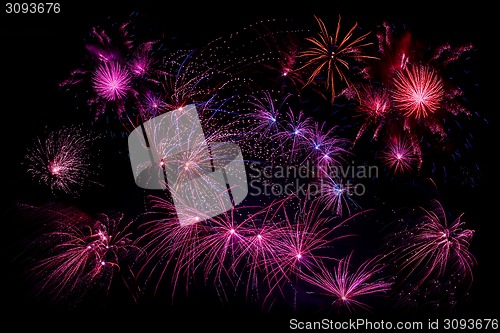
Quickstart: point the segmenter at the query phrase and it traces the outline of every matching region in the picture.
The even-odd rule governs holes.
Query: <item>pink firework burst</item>
[[[89,55],[90,62],[84,67],[73,70],[68,78],[59,84],[63,87],[69,87],[84,84],[90,87],[93,94],[88,96],[87,104],[95,108],[96,119],[108,109],[112,109],[121,117],[125,111],[125,104],[130,102],[140,104],[138,97],[141,88],[147,86],[149,90],[154,86],[159,86],[158,78],[164,73],[158,67],[158,63],[155,52],[159,48],[156,41],[150,41],[140,42],[135,39],[136,35],[131,32],[132,24],[124,23],[120,25],[115,25],[111,28],[93,27],[90,34],[89,42],[85,45]]]
[[[394,248],[391,252],[395,257],[395,263],[401,277],[405,280],[415,281],[414,285],[418,288],[433,279],[445,280],[452,279],[458,284],[465,283],[466,289],[472,284],[473,270],[477,260],[469,250],[474,231],[464,228],[465,222],[461,220],[463,214],[457,217],[453,222],[449,223],[443,207],[439,201],[435,200],[430,203],[428,209],[421,207],[421,213],[415,225],[395,234],[393,238]]]
[[[98,289],[108,293],[116,273],[124,274],[128,267],[128,260],[141,256],[142,250],[134,245],[131,236],[130,227],[133,221],[125,219],[122,213],[111,215],[101,214],[95,220],[88,222],[77,220],[73,224],[66,220],[55,223],[55,230],[41,235],[37,244],[50,244],[50,249],[42,249],[47,251],[47,255],[36,263],[31,271],[38,284],[40,294],[47,295],[58,302],[86,293],[92,289]]]
[[[214,278],[214,282],[220,284],[222,280],[232,283],[232,278],[237,274],[234,270],[234,263],[236,259],[240,254],[244,245],[246,236],[245,226],[238,220],[238,216],[234,208],[207,221],[206,225],[209,231],[194,251],[193,256],[199,259],[199,267],[202,268],[206,283],[212,274]],[[220,292],[225,289],[219,289]]]
[[[169,279],[173,287],[172,292],[172,296],[174,295],[182,278],[186,279],[185,291],[188,292],[189,281],[194,275],[195,269],[195,265],[198,259],[195,255],[199,245],[207,234],[208,230],[204,224],[198,222],[185,225],[180,225],[176,212],[176,207],[170,199],[151,195],[147,198],[151,206],[151,211],[146,213],[147,221],[143,226],[143,234],[139,237],[137,241],[146,252],[146,259],[139,271],[138,277],[144,276],[148,283],[153,280],[155,284],[155,293],[160,289],[161,283],[170,275]],[[185,209],[185,215],[190,214],[194,222],[204,213],[192,210]],[[187,215],[182,218],[189,218]]]
[[[108,101],[113,101],[122,100],[127,94],[131,88],[131,79],[130,72],[123,66],[118,63],[119,62],[104,62],[99,65],[94,72],[92,78],[93,87],[98,95],[102,98]]]
[[[319,266],[319,270],[316,270],[309,274],[300,274],[301,278],[313,286],[322,290],[321,294],[334,298],[332,304],[340,309],[345,309],[351,313],[356,309],[370,310],[369,305],[363,300],[368,296],[385,293],[391,289],[391,283],[377,277],[384,267],[378,262],[378,258],[371,259],[364,262],[356,269],[352,269],[351,262],[352,253],[338,262],[337,266],[333,268],[333,272],[324,265]]]
[[[258,213],[250,216],[244,223],[242,232],[245,236],[241,245],[241,250],[238,256],[236,256],[233,262],[232,269],[238,273],[235,283],[236,288],[241,284],[245,289],[245,293],[248,298],[253,292],[257,299],[262,293],[264,301],[271,296],[271,292],[275,287],[267,277],[273,272],[273,267],[269,264],[275,261],[278,248],[276,242],[286,230],[281,226],[274,223],[272,216],[264,214],[266,216],[259,216],[262,214]],[[266,208],[261,212],[269,212]]]
[[[381,154],[381,158],[384,164],[396,174],[401,174],[406,173],[411,171],[413,166],[418,159],[416,153],[415,155],[414,147],[409,140],[404,137],[395,136],[387,141],[385,150]]]
[[[286,281],[291,282],[294,277],[302,271],[307,271],[318,266],[321,260],[331,258],[331,256],[322,253],[327,248],[334,242],[339,239],[352,236],[351,234],[341,234],[335,237],[334,232],[341,228],[346,224],[348,220],[332,225],[334,217],[328,213],[324,206],[316,200],[304,200],[296,204],[298,209],[293,212],[288,211],[287,205],[293,203],[295,196],[291,196],[284,199],[281,209],[281,214],[276,216],[282,228],[278,236],[275,240],[277,246],[272,261],[268,263],[270,271],[270,274],[266,277],[274,288],[281,289]]]

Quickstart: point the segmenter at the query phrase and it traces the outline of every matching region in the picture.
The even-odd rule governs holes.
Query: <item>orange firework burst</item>
[[[335,77],[338,76],[340,80],[345,82],[348,88],[354,88],[357,94],[356,89],[348,78],[345,72],[351,70],[351,60],[360,61],[366,58],[378,59],[374,57],[362,54],[362,48],[372,44],[371,42],[365,43],[364,41],[369,34],[369,32],[359,37],[354,39],[353,35],[354,31],[357,27],[357,21],[343,38],[339,37],[341,19],[339,15],[335,36],[330,35],[323,21],[319,18],[315,16],[320,28],[319,38],[309,37],[305,39],[314,45],[302,52],[299,56],[307,59],[304,65],[298,69],[302,69],[311,66],[315,68],[306,83],[308,86],[326,67],[327,75],[327,90],[331,89],[331,101],[333,104],[335,97]]]

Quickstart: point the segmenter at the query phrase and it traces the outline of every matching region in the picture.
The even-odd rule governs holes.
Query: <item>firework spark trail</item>
[[[383,268],[383,265],[378,262],[379,258],[370,259],[363,262],[360,266],[353,270],[351,266],[352,253],[339,261],[336,267],[333,268],[333,271],[323,264],[319,266],[319,269],[307,274],[301,274],[300,278],[323,291],[320,293],[334,299],[331,305],[336,306],[340,309],[344,308],[351,312],[357,309],[370,310],[370,306],[362,300],[367,296],[377,294],[383,294],[391,289],[391,283],[377,277]]]
[[[449,43],[445,43],[435,49],[434,54],[431,59],[434,62],[441,62],[443,66],[446,66],[453,63],[457,61],[465,55],[468,52],[472,51],[474,48],[473,44],[469,43],[453,48]]]
[[[25,156],[27,171],[32,179],[45,186],[49,187],[54,195],[63,193],[67,195],[78,197],[83,188],[92,184],[97,184],[93,179],[99,166],[94,162],[91,148],[97,138],[85,133],[80,127],[70,127],[51,132],[43,138],[39,136],[34,143],[34,147],[30,148]]]
[[[415,281],[415,286],[419,288],[432,279],[446,279],[457,278],[457,284],[464,285],[467,289],[471,285],[473,277],[473,269],[477,261],[469,249],[474,231],[469,229],[464,229],[465,222],[461,220],[462,215],[458,216],[452,223],[448,223],[444,209],[439,201],[435,200],[430,203],[428,210],[422,206],[420,215],[415,225],[393,235],[394,249],[390,251],[389,255],[393,256],[401,278]]]
[[[163,70],[166,74],[164,77],[162,84],[163,95],[166,99],[167,108],[174,109],[190,104],[203,104],[204,101],[210,101],[217,97],[223,81],[231,81],[231,76],[227,73],[218,72],[215,68],[206,66],[203,59],[200,54],[194,51],[185,51],[183,52],[177,52],[170,55],[163,61]]]
[[[306,84],[312,83],[321,72],[326,70],[327,74],[326,85],[327,90],[331,90],[331,102],[333,105],[336,95],[336,87],[335,82],[337,77],[346,84],[348,88],[353,89],[357,92],[357,90],[351,82],[346,73],[352,70],[352,61],[360,62],[365,59],[377,59],[377,58],[363,54],[363,48],[372,44],[371,42],[363,42],[370,33],[369,32],[354,39],[353,34],[357,26],[356,22],[343,38],[339,36],[341,19],[339,15],[336,31],[334,36],[330,35],[324,23],[320,18],[316,17],[315,18],[320,28],[319,38],[308,37],[306,40],[314,45],[300,53],[299,57],[305,58],[306,62],[297,70],[301,70],[308,67],[315,67]]]
[[[445,43],[435,49],[435,51],[430,61],[431,64],[445,72],[455,63],[463,59],[465,55],[474,50],[474,46],[470,43],[453,48],[450,44]],[[468,116],[472,115],[464,103],[464,91],[454,83],[446,81],[445,86],[442,106],[444,110],[454,115],[463,114]]]
[[[383,88],[375,88],[372,86],[364,86],[364,87],[360,94],[360,102],[356,109],[360,116],[366,117],[358,132],[354,141],[354,145],[370,126],[374,124],[375,128],[373,135],[373,139],[378,139],[378,134],[385,122],[389,112],[391,111],[392,103],[389,92]]]

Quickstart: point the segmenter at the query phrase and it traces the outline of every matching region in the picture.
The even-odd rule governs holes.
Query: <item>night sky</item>
[[[432,190],[426,177],[417,177],[399,181],[388,176],[371,185],[377,187],[377,198],[363,203],[368,206],[383,202],[375,219],[379,223],[390,216],[389,210],[418,205],[431,197],[439,199],[452,218],[464,213],[467,228],[475,230],[470,250],[478,262],[469,296],[443,317],[470,318],[500,318],[497,270],[498,258],[498,190],[500,183],[498,93],[499,89],[498,46],[500,27],[500,1],[415,1],[407,2],[305,1],[294,4],[262,2],[237,3],[226,9],[222,2],[205,2],[201,5],[184,2],[116,2],[112,4],[90,1],[77,3],[61,3],[61,14],[6,14],[2,6],[0,18],[1,58],[3,86],[0,90],[3,128],[2,135],[3,151],[2,168],[4,193],[2,203],[3,244],[2,295],[4,317],[19,328],[37,323],[68,331],[81,327],[122,330],[131,327],[144,332],[154,326],[162,332],[185,331],[180,327],[237,332],[247,327],[264,330],[270,326],[277,332],[287,331],[290,318],[312,319],[317,318],[368,318],[388,320],[404,318],[426,320],[434,314],[425,306],[408,311],[392,307],[390,302],[378,299],[371,304],[375,310],[370,314],[363,312],[340,316],[334,311],[316,311],[317,306],[308,304],[310,297],[296,312],[284,306],[264,314],[258,305],[239,297],[229,305],[219,301],[212,291],[206,291],[204,286],[194,284],[192,296],[178,298],[172,306],[168,297],[159,296],[133,303],[123,285],[117,284],[106,298],[97,298],[74,308],[33,297],[33,281],[26,282],[26,265],[18,256],[32,235],[37,234],[36,217],[31,216],[28,222],[15,211],[19,203],[36,205],[54,201],[74,205],[90,215],[105,211],[119,211],[132,218],[144,210],[144,192],[136,188],[127,158],[127,137],[111,136],[105,127],[119,129],[119,123],[111,117],[97,122],[86,102],[86,91],[77,88],[67,92],[58,85],[89,58],[84,44],[92,27],[109,25],[131,19],[138,28],[138,38],[162,38],[167,49],[199,48],[211,41],[263,20],[288,20],[295,25],[317,32],[314,15],[322,18],[332,30],[340,14],[345,27],[357,21],[363,31],[373,30],[384,21],[407,28],[415,39],[431,45],[472,43],[474,48],[466,68],[466,80],[459,83],[466,90],[468,107],[475,114],[470,120],[460,121],[456,145],[462,157],[443,172],[436,172],[433,180],[439,189]],[[104,186],[85,190],[79,198],[63,196],[56,197],[29,177],[23,164],[25,154],[35,138],[48,130],[71,124],[82,124],[104,134],[98,142],[101,161],[99,180]],[[363,254],[380,245],[378,240],[354,243]],[[471,147],[464,148],[460,134],[472,136]],[[377,233],[378,225],[354,231],[362,233]],[[346,124],[350,119],[340,111],[338,117]],[[353,135],[352,128],[344,127],[344,134]],[[20,322],[14,320],[14,314],[21,318]]]

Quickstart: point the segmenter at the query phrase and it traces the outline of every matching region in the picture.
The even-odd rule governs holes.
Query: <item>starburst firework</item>
[[[351,73],[346,73],[352,70],[352,61],[360,62],[365,59],[377,59],[374,57],[363,54],[363,48],[372,44],[371,42],[364,42],[369,33],[364,34],[356,38],[352,37],[357,26],[356,22],[343,38],[340,35],[340,16],[338,21],[336,31],[334,36],[330,35],[323,21],[317,17],[315,18],[320,28],[320,32],[318,38],[310,37],[305,39],[313,45],[302,53],[298,56],[306,59],[305,64],[298,69],[313,67],[314,69],[306,84],[311,84],[322,71],[326,71],[326,86],[327,90],[331,90],[331,102],[334,102],[336,95],[336,76],[346,84],[348,88],[354,88],[349,77]]]
[[[27,171],[32,179],[45,186],[49,187],[54,195],[64,194],[77,197],[84,188],[92,184],[96,184],[94,177],[99,166],[96,162],[92,165],[94,154],[91,148],[97,137],[93,137],[85,132],[79,127],[67,127],[50,133],[44,137],[38,137],[34,143],[34,147],[30,148],[25,156]]]
[[[396,71],[396,75],[393,82],[394,84],[393,97],[396,108],[402,112],[407,117],[420,118],[424,118],[439,109],[443,98],[443,84],[437,73],[428,66],[407,66],[404,70]]]

